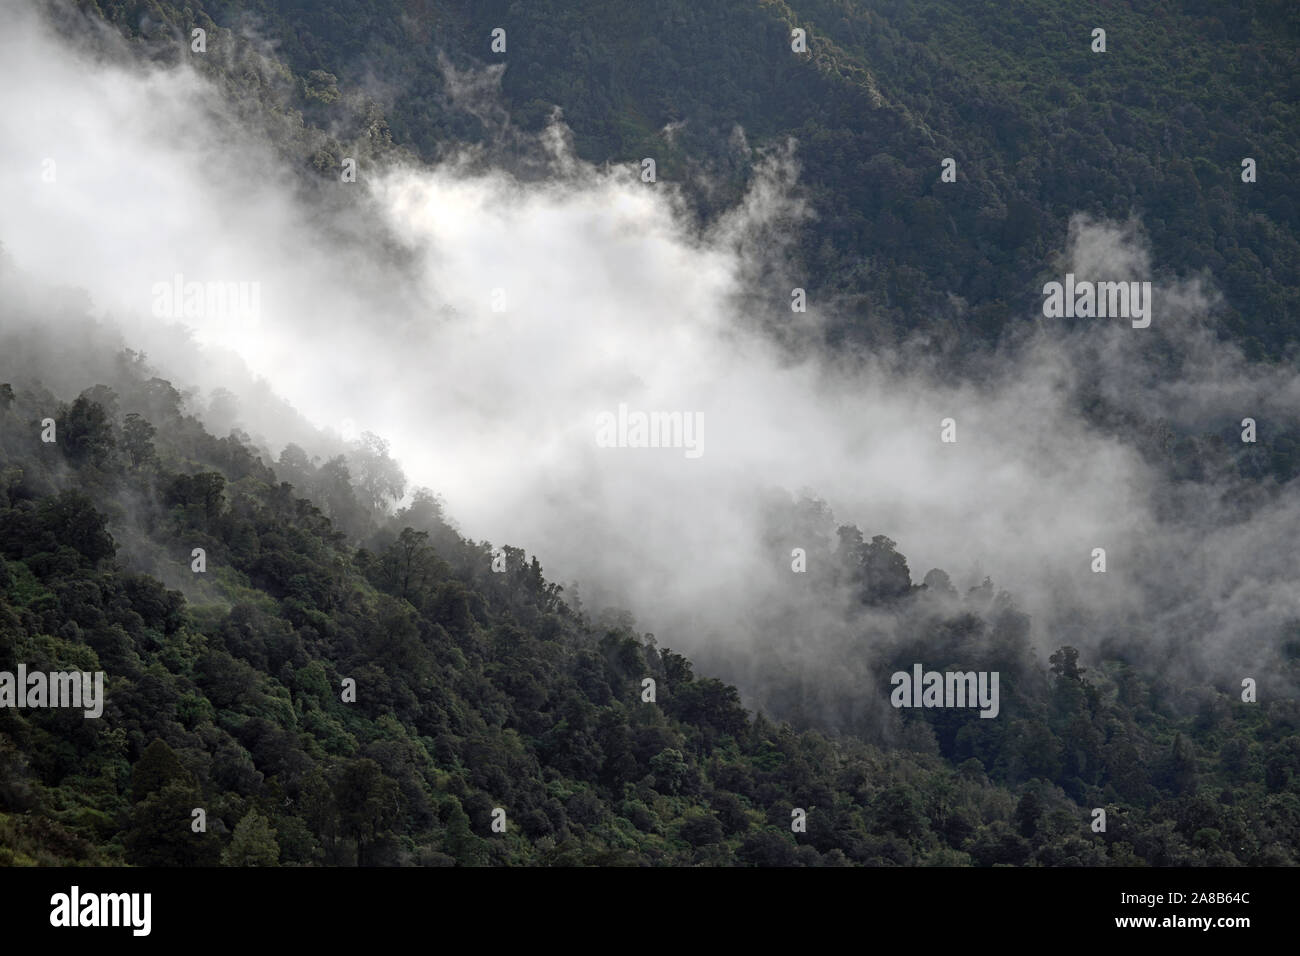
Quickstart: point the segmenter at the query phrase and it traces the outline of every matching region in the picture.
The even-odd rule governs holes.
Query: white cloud
[[[771,489],[810,489],[828,501],[839,520],[894,538],[917,579],[937,565],[965,588],[989,574],[1037,615],[1036,639],[1047,649],[1061,642],[1051,628],[1087,607],[1102,632],[1169,628],[1208,660],[1243,632],[1253,646],[1274,643],[1288,615],[1300,615],[1293,572],[1283,559],[1300,526],[1295,496],[1237,516],[1208,499],[1163,519],[1165,487],[1133,447],[1094,431],[1074,412],[1074,387],[1087,377],[1116,402],[1195,423],[1261,392],[1257,371],[1198,325],[1210,302],[1195,282],[1158,282],[1154,327],[1045,324],[983,384],[942,380],[893,356],[792,358],[757,331],[764,321],[814,330],[826,307],[813,299],[808,317],[791,314],[786,296],[757,316],[736,306],[805,216],[789,154],[772,154],[742,204],[703,234],[693,229],[670,182],[644,185],[633,168],[594,169],[571,156],[558,126],[543,139],[555,158],[550,179],[525,182],[464,156],[433,167],[367,168],[326,205],[298,191],[270,148],[245,130],[190,68],[148,71],[93,63],[20,15],[0,39],[0,142],[7,160],[0,186],[0,238],[21,268],[43,279],[85,287],[99,307],[122,318],[130,337],[187,383],[235,388],[228,365],[198,366],[160,334],[150,313],[150,287],[171,277],[261,282],[263,315],[257,330],[201,329],[317,424],[336,427],[344,418],[387,437],[412,480],[440,491],[466,534],[537,551],[550,574],[630,608],[670,646],[701,653],[713,639],[744,644],[753,618],[787,585],[788,559],[764,539]],[[598,449],[594,416],[623,402],[638,409],[699,411],[706,419],[704,457],[692,460],[673,450]],[[1076,222],[1061,270],[1151,277],[1150,255],[1133,227]],[[1176,379],[1152,379],[1152,349],[1176,333],[1192,355]],[[248,429],[281,444],[298,434],[244,396]],[[806,617],[791,642],[816,654],[829,621]],[[491,80],[459,77],[454,86],[483,113]],[[1273,370],[1269,401],[1294,401],[1300,377]],[[1089,572],[1090,551],[1105,546],[1111,566],[1104,584]],[[939,442],[941,418],[957,419],[958,444]],[[45,156],[59,161],[56,184],[39,182]],[[505,290],[507,311],[491,311],[492,290]]]

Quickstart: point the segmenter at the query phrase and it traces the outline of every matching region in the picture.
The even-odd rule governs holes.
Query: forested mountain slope
[[[1142,2],[1098,7],[1033,0],[1013,4],[949,2],[630,4],[548,2],[521,4],[274,2],[270,0],[207,0],[189,5],[85,0],[80,6],[132,38],[141,58],[189,63],[224,85],[252,124],[261,125],[309,183],[332,182],[345,155],[363,163],[456,156],[465,145],[524,179],[546,173],[536,134],[559,110],[578,156],[595,163],[656,161],[659,181],[681,189],[701,222],[715,221],[753,184],[757,159],[792,147],[811,218],[777,227],[783,253],[744,290],[759,314],[803,287],[820,318],[815,328],[774,329],[794,351],[825,347],[846,355],[907,340],[957,375],[980,376],[989,347],[1014,347],[1041,316],[1043,282],[1059,279],[1071,221],[1082,215],[1137,222],[1151,250],[1152,279],[1201,280],[1210,296],[1209,329],[1252,361],[1295,367],[1300,280],[1297,238],[1297,65],[1300,13],[1284,0],[1219,5]],[[1089,419],[1181,476],[1199,474],[1207,449],[1220,446],[1226,431],[1206,423],[1175,422],[1139,404],[1118,405],[1099,389],[1080,404]],[[1270,422],[1269,440],[1243,469],[1286,481],[1300,474],[1300,416],[1281,414]],[[1169,334],[1148,373],[1154,378],[1201,374],[1183,367],[1190,334]],[[196,25],[213,31],[207,55],[190,55],[185,39]],[[809,53],[791,52],[790,30],[807,30]],[[1093,52],[1092,29],[1107,29],[1107,51]],[[492,52],[492,30],[506,29],[506,53]],[[940,182],[945,158],[956,161],[956,183]],[[1242,182],[1245,158],[1255,160],[1257,182]],[[337,191],[317,190],[313,202],[338,203]]]
[[[920,629],[870,650],[884,668],[878,685],[857,687],[857,698],[882,702],[853,735],[830,738],[747,713],[733,688],[692,671],[691,663],[619,619],[592,619],[517,549],[462,539],[427,491],[390,514],[404,481],[375,439],[357,443],[349,456],[316,463],[292,446],[274,462],[238,431],[221,440],[205,432],[180,392],[94,320],[73,321],[77,355],[33,315],[6,324],[0,346],[31,368],[75,364],[91,383],[79,396],[55,394],[33,379],[0,385],[0,669],[105,671],[107,700],[100,720],[62,709],[0,709],[0,860],[6,863],[267,864],[977,864],[1292,863],[1300,832],[1300,713],[1292,700],[1246,703],[1213,688],[1198,689],[1199,708],[1185,709],[1189,693],[1114,660],[1087,674],[1069,647],[1042,662],[1026,647],[1026,618],[988,585],[959,598],[939,570],[918,585],[891,541],[840,527],[835,578],[854,587],[859,611],[889,607]],[[889,711],[884,673],[917,660],[1002,671],[1001,716],[986,722],[974,711]],[[1111,814],[1104,834],[1089,830],[1095,807]],[[207,833],[191,832],[193,809],[206,810]],[[791,832],[793,811],[806,811],[806,833]],[[888,750],[864,741],[873,735],[894,739]],[[492,830],[496,810],[505,811],[505,833]],[[40,440],[52,417],[57,441]]]
[[[705,215],[736,197],[751,168],[731,142],[738,126],[753,143],[781,144],[792,136],[818,220],[800,235],[802,265],[771,279],[773,295],[798,285],[837,303],[844,324],[832,334],[883,342],[920,327],[942,332],[932,347],[959,353],[1000,336],[1039,308],[1043,274],[1072,214],[1141,218],[1152,239],[1155,270],[1208,271],[1226,293],[1218,329],[1254,358],[1283,358],[1300,338],[1300,249],[1296,238],[1300,11],[1286,0],[1168,3],[1153,0],[1097,5],[1020,0],[1014,3],[892,0],[728,0],[722,3],[476,2],[205,0],[185,5],[99,0],[104,15],[130,33],[154,39],[210,24],[267,38],[295,76],[296,101],[308,119],[335,129],[351,97],[371,103],[362,131],[382,116],[395,142],[430,158],[457,142],[501,141],[501,108],[519,128],[538,129],[559,105],[582,157],[597,162],[656,158],[663,179],[684,180],[707,169],[713,188],[692,187]],[[447,63],[460,72],[495,63],[504,68],[498,109],[466,109],[466,83],[448,83]],[[939,182],[944,157],[957,160],[957,184]],[[1258,163],[1258,182],[1243,184],[1241,162],[1248,156]],[[791,52],[791,28],[807,31],[808,53]],[[491,51],[493,29],[506,30],[506,52]],[[1092,51],[1095,28],[1106,30],[1106,53]]]
[[[642,633],[630,614],[585,606],[521,549],[466,539],[433,491],[409,489],[382,439],[367,435],[337,455],[324,435],[279,448],[229,426],[188,382],[165,379],[74,292],[39,287],[0,258],[0,671],[104,670],[107,699],[99,720],[69,710],[0,708],[0,864],[209,864],[1295,865],[1300,830],[1300,626],[1269,636],[1278,658],[1258,701],[1242,700],[1237,675],[1150,666],[1180,635],[1133,628],[1083,661],[1064,632],[1036,651],[1025,611],[990,581],[960,593],[941,569],[915,574],[893,540],[842,522],[808,496],[772,505],[772,541],[813,543],[804,601],[734,614],[768,625],[728,667],[759,691],[774,720],[673,650],[697,635]],[[1296,338],[1296,8],[1288,2],[1082,5],[937,2],[516,3],[79,0],[80,12],[109,23],[141,61],[191,62],[298,172],[296,187],[333,227],[359,199],[335,188],[342,156],[370,163],[471,153],[527,182],[538,173],[536,135],[559,106],[580,157],[598,163],[657,158],[660,181],[680,183],[701,222],[722,215],[753,181],[755,157],[793,141],[813,219],[792,232],[793,253],[748,293],[785,302],[796,285],[830,305],[825,337],[838,358],[914,334],[958,376],[994,347],[1012,349],[1077,212],[1142,219],[1157,272],[1205,273],[1223,294],[1212,320],[1223,342],[1266,364],[1294,363]],[[1084,414],[1157,464],[1174,488],[1203,482],[1242,514],[1292,493],[1300,461],[1300,421],[1271,417],[1260,446],[1238,443],[1235,428],[1179,433],[1142,406],[1080,388]],[[964,710],[891,708],[890,672],[924,666],[1000,673],[999,719]],[[800,655],[798,611],[816,605],[827,623],[822,660]],[[1185,358],[1174,346],[1137,367],[1155,380]],[[207,57],[187,53],[191,28],[209,30]],[[938,181],[943,157],[958,161],[957,183]],[[1259,182],[1242,183],[1241,158],[1258,160]],[[808,31],[809,53],[790,51],[793,27]],[[1095,26],[1107,29],[1107,53],[1088,49]],[[507,30],[507,52],[491,51],[494,28]],[[87,23],[46,4],[75,33]]]

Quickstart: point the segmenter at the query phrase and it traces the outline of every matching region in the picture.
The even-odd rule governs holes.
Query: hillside
[[[857,738],[797,730],[745,711],[736,693],[625,620],[600,623],[571,601],[522,550],[462,539],[427,490],[391,513],[404,481],[374,439],[357,443],[349,456],[314,464],[293,447],[273,462],[238,432],[218,440],[193,418],[181,393],[93,320],[76,326],[95,382],[78,396],[57,396],[34,381],[0,385],[0,669],[106,671],[103,719],[64,710],[0,710],[0,859],[9,864],[711,864],[1295,864],[1300,763],[1294,701],[1247,704],[1206,688],[1196,713],[1178,713],[1184,693],[1115,659],[1087,674],[1067,647],[1045,666],[1025,646],[1026,618],[987,585],[959,599],[939,570],[917,585],[890,541],[841,527],[837,574],[860,587],[862,609],[889,605],[919,621],[913,640],[871,651],[904,669],[912,659],[1000,669],[1004,678],[1001,719],[921,709],[894,723],[899,742],[886,750]],[[1,344],[33,365],[53,362],[58,345],[29,325],[12,323]],[[1111,808],[1106,833],[1089,832],[1092,807]],[[207,811],[207,833],[190,832],[193,808]],[[806,836],[790,831],[794,809],[807,811]],[[57,442],[40,441],[45,416],[56,420]],[[505,810],[506,832],[492,831],[494,809]],[[193,548],[205,550],[205,570],[193,571]],[[646,678],[654,680],[655,701],[643,700]],[[870,717],[859,735],[883,729]]]
[[[521,130],[538,130],[559,106],[581,156],[596,163],[656,157],[663,178],[684,181],[706,170],[714,183],[695,195],[704,216],[734,200],[753,169],[731,139],[737,126],[753,144],[780,145],[793,136],[817,222],[800,239],[801,263],[770,281],[775,294],[798,284],[842,307],[844,327],[831,330],[831,340],[889,341],[920,328],[943,333],[937,346],[954,355],[999,339],[1038,307],[1045,264],[1060,247],[1071,214],[1141,218],[1152,239],[1156,270],[1207,270],[1222,284],[1226,301],[1216,326],[1253,359],[1282,359],[1300,339],[1300,249],[1294,227],[1300,201],[1295,180],[1300,12],[1285,0],[1172,4],[1148,0],[1097,7],[1033,0],[1014,3],[730,0],[724,3],[448,2],[211,0],[187,5],[101,0],[103,15],[129,33],[159,39],[199,25],[274,38],[278,57],[295,76],[295,105],[321,128],[365,128],[381,116],[395,143],[431,159],[459,141],[509,145],[494,111],[469,107],[441,69],[501,68],[501,108]],[[369,123],[340,123],[360,98],[370,103]],[[791,53],[792,27],[808,31],[809,53]],[[957,185],[939,182],[944,157],[957,160]],[[1258,182],[1241,182],[1242,158],[1257,160]],[[506,53],[490,51],[492,29],[507,30]],[[1106,53],[1090,50],[1097,26],[1108,31]]]
[[[1300,247],[1296,242],[1299,8],[1283,1],[1063,4],[1042,0],[729,0],[715,4],[413,0],[49,0],[54,65],[29,119],[0,120],[16,158],[0,241],[0,672],[103,672],[103,712],[9,705],[0,675],[0,866],[1292,866],[1300,862],[1300,610],[1293,565],[1300,514]],[[1150,330],[1043,321],[1041,288],[1080,259],[1154,280],[1166,310]],[[585,411],[640,397],[674,409],[709,409],[709,458],[594,452]],[[236,316],[213,345],[176,301],[167,321],[143,293],[182,265],[187,277],[266,284],[264,325]],[[999,676],[991,708],[931,703],[892,690],[914,670]],[[322,426],[342,409],[379,423],[358,436]],[[513,277],[514,313],[488,306],[498,273]],[[86,147],[95,114],[130,119]],[[344,158],[360,162],[361,188],[339,177]],[[65,178],[36,182],[46,152]],[[805,289],[812,314],[791,309],[791,289]],[[194,28],[207,30],[205,56],[188,50]],[[490,518],[506,540],[473,540]],[[939,437],[957,416],[963,444]],[[632,171],[654,157],[656,184]]]

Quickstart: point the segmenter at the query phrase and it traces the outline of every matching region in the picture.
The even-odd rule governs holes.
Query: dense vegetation
[[[791,287],[804,287],[813,303],[830,304],[824,344],[840,351],[892,343],[913,335],[958,374],[975,370],[988,347],[1011,344],[1041,310],[1043,282],[1061,278],[1054,265],[1074,214],[1139,221],[1151,244],[1154,279],[1204,275],[1221,295],[1209,320],[1213,331],[1256,361],[1294,364],[1300,339],[1300,243],[1297,239],[1300,7],[1283,0],[1171,4],[1150,0],[1096,7],[1045,1],[887,0],[628,4],[564,0],[523,3],[377,0],[195,0],[182,6],[162,0],[78,0],[135,40],[141,55],[172,62],[184,58],[221,82],[308,178],[335,179],[341,156],[439,158],[472,143],[499,165],[530,176],[539,165],[537,140],[515,133],[542,128],[558,105],[580,156],[597,164],[656,157],[659,178],[679,184],[705,221],[736,202],[765,153],[793,143],[812,220],[789,228],[790,249],[748,291],[763,303],[787,301]],[[1097,396],[1084,412],[1122,440],[1159,434],[1174,474],[1196,473],[1208,450],[1219,456],[1238,416],[1212,426],[1173,425],[1140,409],[1116,407]],[[1300,475],[1299,414],[1269,421],[1267,442],[1243,464],[1245,473],[1285,481]],[[493,64],[501,68],[499,99],[488,106],[469,77]],[[212,31],[208,56],[191,57],[184,39],[195,25]],[[810,53],[791,53],[790,29],[808,30]],[[507,53],[492,53],[490,35],[496,26],[507,30]],[[957,183],[939,182],[944,157],[957,160]],[[1107,29],[1107,53],[1092,53],[1092,29]],[[1241,160],[1256,159],[1258,182],[1242,183]],[[275,38],[275,57],[249,37]]]
[[[835,296],[848,324],[839,334],[877,339],[924,325],[944,333],[934,347],[961,352],[1038,312],[1043,272],[1077,211],[1119,219],[1139,214],[1153,241],[1156,271],[1211,272],[1227,297],[1218,328],[1255,358],[1275,358],[1300,341],[1300,246],[1292,226],[1300,209],[1297,148],[1300,9],[1287,0],[1169,3],[1147,0],[1101,6],[1040,0],[971,3],[966,0],[728,0],[722,3],[612,3],[600,0],[410,4],[401,0],[204,0],[181,5],[137,0],[98,0],[105,16],[136,36],[173,37],[195,25],[235,29],[250,23],[277,40],[279,56],[296,77],[295,107],[324,128],[352,129],[360,139],[380,125],[400,143],[431,159],[455,143],[494,138],[481,114],[457,108],[442,67],[503,63],[502,101],[517,126],[538,129],[559,105],[582,157],[598,162],[657,157],[662,176],[682,180],[706,168],[722,187],[696,196],[706,213],[736,197],[750,171],[750,159],[733,148],[736,125],[758,144],[794,139],[818,223],[802,237],[802,264],[794,275],[771,276],[773,295],[800,284],[820,301]],[[358,90],[391,90],[389,102],[357,108]],[[958,187],[938,182],[943,157],[958,160]],[[1259,182],[1241,183],[1241,160],[1249,155],[1259,162]],[[808,30],[810,53],[791,53],[790,29]],[[507,53],[492,53],[489,34],[497,26],[507,30]],[[1091,52],[1093,28],[1107,29],[1107,53]]]
[[[1131,663],[1121,648],[1086,663],[1068,646],[1042,659],[1028,646],[1028,618],[990,583],[960,596],[937,569],[918,582],[891,540],[838,525],[814,502],[792,503],[789,518],[824,543],[822,595],[851,593],[846,622],[887,614],[905,626],[840,648],[854,686],[810,685],[789,646],[759,645],[748,664],[787,723],[745,711],[736,689],[702,674],[623,615],[588,612],[519,550],[465,541],[428,490],[399,508],[407,482],[373,435],[323,462],[298,446],[270,451],[239,431],[217,438],[201,425],[194,400],[90,319],[69,319],[79,355],[40,333],[40,310],[0,326],[0,668],[105,670],[108,696],[102,720],[73,711],[0,709],[0,863],[455,864],[1295,864],[1300,840],[1300,706],[1277,696],[1246,704],[1220,687],[1180,687]],[[798,235],[792,271],[768,276],[778,299],[796,284],[840,305],[832,343],[879,342],[924,329],[952,361],[1013,334],[1010,324],[1038,308],[1042,276],[1073,212],[1144,217],[1158,269],[1208,270],[1226,293],[1216,330],[1255,358],[1286,362],[1297,341],[1296,146],[1298,8],[1284,2],[1107,5],[961,2],[478,3],[312,0],[80,0],[132,39],[141,56],[177,59],[191,25],[213,30],[212,56],[200,62],[303,171],[304,181],[334,175],[340,155],[437,155],[468,141],[526,173],[509,137],[455,99],[440,57],[461,69],[505,61],[500,93],[514,123],[537,130],[560,104],[581,156],[598,162],[658,156],[661,177],[681,179],[704,218],[727,206],[747,184],[755,154],[734,148],[736,125],[758,146],[794,138],[816,220]],[[919,660],[936,669],[996,669],[1002,676],[1001,715],[888,708],[888,674]],[[1266,458],[1242,449],[1235,467],[1247,479],[1300,472],[1300,427],[1277,428]],[[1190,481],[1221,436],[1169,436],[1151,446]],[[247,23],[277,42],[277,61],[237,36]],[[1288,682],[1300,679],[1300,632],[1285,649]],[[1115,429],[1146,435],[1158,427],[1131,410]],[[809,30],[811,56],[789,52],[792,25]],[[959,186],[937,182],[942,157],[958,159]],[[488,32],[508,28],[509,54],[490,54]],[[1241,157],[1259,160],[1260,183],[1240,182]],[[1107,28],[1110,53],[1087,51],[1095,25]],[[807,832],[790,832],[794,809],[807,810]],[[1108,811],[1106,832],[1089,829],[1095,807]],[[207,833],[190,829],[196,807],[207,810]],[[44,418],[55,419],[57,442],[41,442]],[[506,811],[506,832],[492,831],[494,809]]]
[[[517,548],[502,548],[507,570],[493,572],[493,547],[461,538],[428,491],[392,512],[405,482],[376,438],[321,464],[292,445],[272,464],[238,432],[216,439],[187,411],[184,396],[88,319],[75,336],[98,361],[97,383],[68,402],[33,381],[0,385],[0,670],[105,670],[108,700],[101,720],[63,709],[0,710],[0,860],[7,863],[556,864],[1292,864],[1300,841],[1300,709],[1285,699],[1249,704],[1210,690],[1186,713],[1172,688],[1114,658],[1087,672],[1069,647],[1040,662],[1026,646],[1027,618],[988,584],[959,598],[938,570],[918,585],[891,541],[840,527],[833,573],[863,613],[887,607],[916,621],[911,637],[879,648],[881,681],[856,696],[883,702],[892,666],[987,668],[1002,672],[1002,714],[990,721],[971,711],[890,711],[862,718],[856,735],[829,736],[746,713],[734,688],[693,673],[691,663],[624,621],[592,619]],[[30,330],[11,329],[0,344],[30,368],[52,360]],[[1092,807],[1108,808],[1107,831],[1090,831]],[[207,833],[191,832],[191,810],[206,809]],[[807,833],[791,832],[793,809],[807,810]],[[44,417],[55,419],[57,442],[40,441]],[[492,831],[493,809],[506,810],[506,833]],[[206,571],[192,571],[193,548],[206,550]],[[642,701],[644,678],[656,680],[656,701]],[[356,681],[355,703],[343,701],[346,678]],[[897,738],[889,748],[866,742],[873,735]]]

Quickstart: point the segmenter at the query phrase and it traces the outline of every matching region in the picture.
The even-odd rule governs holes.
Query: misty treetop
[[[1288,404],[1297,328],[1295,5],[1279,0],[1090,8],[1027,0],[1013,11],[951,0],[692,4],[676,0],[627,12],[605,4],[236,0],[87,0],[45,8],[49,23],[120,31],[138,65],[187,63],[210,85],[211,122],[259,132],[285,165],[261,199],[319,213],[331,241],[377,247],[383,270],[358,269],[358,297],[412,280],[417,249],[367,225],[357,180],[373,170],[452,159],[523,190],[565,164],[622,165],[648,189],[675,189],[672,224],[694,241],[772,183],[793,198],[745,241],[783,254],[727,260],[750,268],[738,311],[782,315],[770,338],[795,356],[821,348],[837,362],[879,351],[934,375],[885,382],[983,381],[1056,358],[1069,373],[1068,415],[1049,417],[1047,390],[999,393],[1017,415],[995,466],[1042,460],[1069,499],[1082,464],[1032,440],[1064,421],[1099,475],[1128,451],[1111,494],[1140,479],[1153,521],[1123,560],[1148,599],[1139,614],[1115,596],[1105,548],[1079,547],[1070,521],[1045,530],[1078,551],[1070,601],[1042,611],[1013,582],[908,564],[929,545],[896,533],[889,509],[838,517],[814,492],[762,494],[752,601],[719,590],[651,636],[628,611],[586,602],[519,546],[468,539],[434,490],[413,485],[383,436],[321,433],[261,383],[231,378],[209,394],[129,347],[78,290],[41,286],[0,253],[0,865],[418,866],[423,865],[1069,866],[1296,865],[1300,838],[1300,623],[1287,616],[1290,542],[1279,542],[1300,472],[1300,414]],[[259,284],[193,283],[156,282],[155,318],[261,306]],[[95,714],[10,693],[16,675],[104,674]],[[656,414],[610,404],[596,448],[660,445]],[[970,449],[984,405],[924,412],[935,446]],[[1078,324],[1035,353],[1024,320],[1096,318],[1103,304],[1133,344]],[[1116,249],[1154,281],[1091,281],[1077,311],[1072,260],[1117,261]],[[414,324],[377,306],[368,320],[396,344],[388,360],[424,370]],[[1232,565],[1248,551],[1269,573],[1220,590],[1205,555]],[[258,402],[296,439],[273,442],[240,422],[240,403]],[[683,410],[668,443],[700,458],[702,414]],[[1191,557],[1168,546],[1217,533],[1244,513],[1255,535],[1217,539]],[[1036,519],[1030,511],[1004,530],[1005,560],[1022,559]],[[649,573],[643,602],[673,604],[672,584]],[[1223,367],[1228,373],[1189,398],[1188,377]],[[1198,304],[1161,323],[1158,299]],[[357,382],[331,366],[328,387],[346,391]],[[713,639],[720,616],[744,642]],[[1176,414],[1209,394],[1223,406]],[[178,349],[193,366],[221,354]],[[557,507],[574,538],[591,532]],[[1232,632],[1231,644],[1184,639]],[[987,504],[971,493],[971,528]],[[980,562],[943,554],[948,569]]]
[[[266,865],[691,864],[801,865],[1294,863],[1300,762],[1293,702],[1247,704],[1211,687],[1189,693],[1112,658],[1085,667],[1072,646],[1041,662],[1028,645],[1026,617],[989,583],[960,596],[937,568],[918,585],[892,540],[840,525],[814,587],[854,594],[844,619],[887,613],[908,624],[884,640],[844,649],[857,684],[809,687],[780,647],[756,647],[751,664],[766,675],[766,705],[805,730],[747,711],[734,687],[696,673],[690,662],[624,622],[600,625],[518,549],[465,540],[448,524],[437,496],[422,490],[394,510],[403,479],[371,438],[340,459],[314,466],[301,449],[284,449],[277,464],[244,437],[213,438],[138,357],[114,356],[89,325],[85,360],[103,379],[68,401],[21,381],[0,390],[0,665],[105,671],[105,714],[96,721],[58,710],[0,709],[0,854],[6,862]],[[889,674],[920,661],[939,670],[996,670],[1002,677],[1002,712],[995,721],[955,709],[891,710]],[[303,488],[318,489],[348,532],[284,478],[291,467]],[[57,441],[42,443],[40,421],[53,408]],[[796,513],[833,521],[822,506],[796,501]],[[204,570],[194,571],[193,548],[205,550]],[[856,721],[847,735],[835,707]]]

